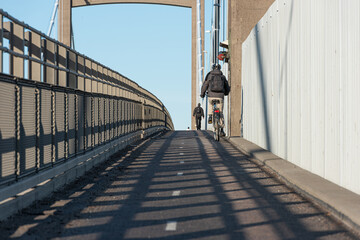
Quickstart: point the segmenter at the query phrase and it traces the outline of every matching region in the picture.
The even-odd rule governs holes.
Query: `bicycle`
[[[222,127],[221,120],[221,114],[220,110],[217,106],[217,103],[220,103],[220,101],[215,99],[216,100],[212,100],[213,110],[213,120],[212,122],[214,130],[214,138],[216,141],[220,141],[220,132]]]

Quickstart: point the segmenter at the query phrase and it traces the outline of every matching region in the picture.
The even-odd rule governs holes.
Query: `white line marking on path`
[[[170,221],[168,222],[167,222],[165,230],[168,231],[176,231],[177,223],[176,221]]]
[[[183,174],[184,173],[180,172],[176,174],[179,176],[182,176]]]
[[[185,161],[180,161],[181,164],[185,163],[183,162]]]
[[[181,149],[183,149],[183,147],[178,147]]]
[[[179,190],[177,191],[173,191],[172,196],[180,196],[180,191]]]
[[[184,153],[180,153],[180,155],[184,155]]]

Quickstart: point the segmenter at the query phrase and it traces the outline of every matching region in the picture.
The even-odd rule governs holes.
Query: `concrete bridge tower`
[[[275,0],[228,0],[228,27],[229,51],[230,55],[229,66],[230,71],[229,80],[231,86],[229,127],[231,136],[240,136],[241,132],[241,108],[242,104],[241,89],[241,77],[242,55],[242,43],[245,41],[251,30],[264,15],[268,9]]]

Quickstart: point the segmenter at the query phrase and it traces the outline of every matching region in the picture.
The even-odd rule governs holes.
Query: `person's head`
[[[218,63],[214,63],[216,64],[213,64],[212,68],[213,70],[218,69],[216,70],[221,70],[221,65],[218,64]]]
[[[198,103],[198,107],[202,106],[200,105],[202,104]]]

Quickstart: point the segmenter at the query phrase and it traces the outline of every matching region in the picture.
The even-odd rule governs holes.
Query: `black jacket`
[[[228,95],[230,91],[230,87],[226,78],[222,73],[220,70],[215,69],[215,70],[210,71],[207,75],[201,89],[201,94],[199,95],[203,98],[205,95],[206,90],[208,92],[207,95],[209,97],[221,98],[224,98],[224,96]],[[220,75],[224,82],[224,92],[212,92],[209,88],[209,82],[213,75]]]
[[[202,107],[195,107],[194,111],[193,112],[193,116],[196,116],[197,118],[204,117],[204,112]],[[199,112],[198,110],[199,108]]]

